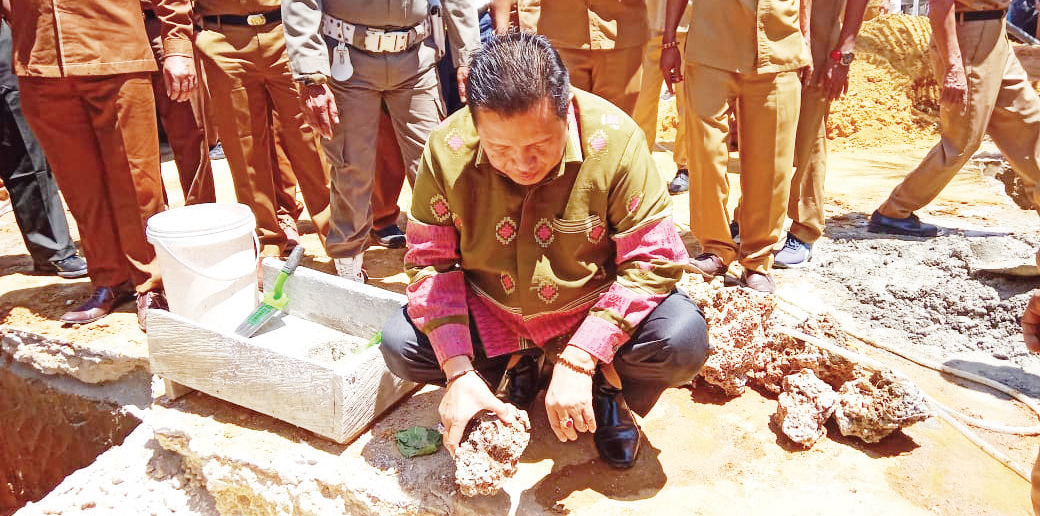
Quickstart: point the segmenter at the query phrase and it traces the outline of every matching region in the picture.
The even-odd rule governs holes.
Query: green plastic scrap
[[[407,429],[399,431],[395,433],[396,444],[398,449],[402,455],[408,458],[432,454],[436,452],[441,445],[442,441],[442,437],[440,433],[434,429],[421,426],[413,426]]]

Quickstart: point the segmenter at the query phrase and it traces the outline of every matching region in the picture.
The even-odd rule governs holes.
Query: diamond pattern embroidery
[[[544,281],[536,288],[536,293],[541,300],[547,304],[551,304],[555,301],[559,294],[559,290],[556,285],[548,281]]]
[[[431,198],[430,203],[431,210],[434,216],[438,221],[443,223],[451,219],[452,215],[449,204],[442,194],[437,194]]]
[[[598,243],[602,238],[605,232],[605,227],[601,224],[600,224],[586,231],[586,235],[588,240],[592,243]]]
[[[499,242],[504,245],[509,245],[515,237],[517,233],[517,228],[515,223],[512,218],[507,216],[502,219],[495,227],[495,235]]]
[[[608,144],[608,138],[606,134],[603,130],[598,130],[592,135],[590,137],[588,141],[589,145],[592,150],[592,154],[598,154],[606,148]]]
[[[445,141],[448,146],[456,156],[459,155],[461,149],[465,143],[464,139],[461,136],[454,128],[445,136]]]
[[[642,195],[636,194],[629,200],[627,208],[629,213],[634,213],[638,208],[640,204],[642,199]]]
[[[512,294],[515,290],[515,282],[512,277],[509,273],[501,273],[500,279],[503,289],[506,294]]]
[[[555,235],[549,220],[547,218],[543,218],[534,226],[534,236],[537,243],[544,248],[547,248],[553,242]]]

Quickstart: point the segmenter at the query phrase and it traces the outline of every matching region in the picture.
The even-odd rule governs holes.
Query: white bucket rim
[[[171,209],[157,214],[149,218],[146,228],[146,239],[155,246],[155,239],[175,240],[184,239],[191,239],[225,233],[236,233],[255,232],[256,222],[252,211],[248,206],[238,203],[204,203]],[[221,224],[200,229],[180,229],[170,228],[160,229],[157,225],[173,214],[182,213],[186,210],[212,210],[216,207],[223,209],[231,208],[227,212],[233,214],[238,211],[239,217]]]

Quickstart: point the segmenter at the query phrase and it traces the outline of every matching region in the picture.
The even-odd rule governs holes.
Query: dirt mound
[[[938,86],[932,74],[928,46],[931,31],[927,17],[898,14],[882,14],[864,24],[857,40],[857,58],[851,65],[848,94],[832,104],[827,124],[827,135],[838,148],[853,147],[872,147],[894,143],[903,143],[935,139],[937,132],[938,108]]]

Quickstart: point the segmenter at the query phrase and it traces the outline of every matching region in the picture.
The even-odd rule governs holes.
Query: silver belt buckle
[[[267,24],[266,16],[263,14],[249,14],[246,19],[248,25],[253,26],[261,26]]]
[[[365,31],[364,42],[364,50],[371,52],[380,52],[381,41],[382,32],[370,29]]]

